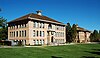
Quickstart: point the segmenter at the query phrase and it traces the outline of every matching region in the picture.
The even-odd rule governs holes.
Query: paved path
[[[19,48],[32,47],[39,47],[52,46],[57,46],[66,45],[70,45],[83,44],[100,44],[100,43],[96,42],[91,42],[93,43],[89,42],[91,43],[72,43],[62,44],[58,44],[54,45],[56,44],[51,45],[47,45],[39,46],[0,46],[0,48]]]

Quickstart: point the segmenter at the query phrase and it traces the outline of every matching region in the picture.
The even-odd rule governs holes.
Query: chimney
[[[42,15],[41,12],[43,11],[39,10],[37,11],[36,11],[38,15]]]
[[[76,26],[77,27],[79,27],[77,23]]]

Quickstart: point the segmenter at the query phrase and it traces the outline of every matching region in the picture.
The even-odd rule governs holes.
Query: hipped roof
[[[81,27],[77,27],[77,31],[81,31],[88,32],[92,32]]]
[[[23,20],[28,19],[30,19],[27,17],[35,18],[43,20],[45,20],[58,23],[62,24],[62,23],[53,19],[46,16],[36,14],[32,13],[25,15],[19,18],[13,20],[7,23],[10,23]]]

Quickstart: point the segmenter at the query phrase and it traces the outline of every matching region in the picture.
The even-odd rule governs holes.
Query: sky
[[[66,24],[69,22],[71,25],[74,24],[78,24],[79,26],[91,31],[97,29],[95,30],[100,30],[100,0],[0,0],[0,8],[3,10],[0,12],[0,16],[2,16],[7,19],[8,22],[15,19],[27,14],[32,13],[36,13],[37,10],[42,10],[42,15],[47,16],[63,23]]]

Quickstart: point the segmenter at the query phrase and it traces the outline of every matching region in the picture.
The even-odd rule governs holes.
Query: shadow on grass
[[[55,56],[51,56],[51,58],[63,58],[61,57]]]
[[[92,52],[88,51],[84,51],[92,54],[100,55],[100,51],[96,51]]]
[[[100,51],[100,49],[93,49],[91,50]]]
[[[96,58],[98,57],[90,56],[83,56],[80,58]]]
[[[83,51],[85,52],[93,54],[100,55],[100,49],[91,49],[94,51]],[[100,58],[100,57],[92,56],[83,56],[80,58]]]

